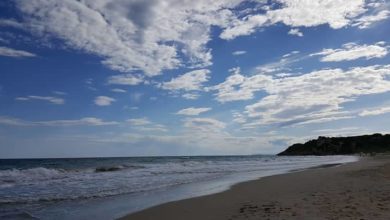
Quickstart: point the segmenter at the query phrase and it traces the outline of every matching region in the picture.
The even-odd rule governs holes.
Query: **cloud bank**
[[[175,69],[184,66],[190,68],[203,68],[212,64],[212,58],[211,49],[206,46],[211,39],[211,27],[219,27],[222,31],[219,38],[230,40],[240,36],[248,35],[262,28],[280,23],[292,27],[290,34],[302,35],[297,27],[313,27],[326,24],[331,28],[336,29],[351,26],[366,28],[374,23],[389,18],[389,11],[384,9],[382,1],[346,0],[277,0],[269,4],[265,1],[223,0],[210,1],[206,0],[193,1],[159,0],[144,1],[140,0],[65,0],[61,1],[41,0],[16,0],[16,7],[22,15],[22,21],[2,22],[2,24],[28,30],[38,36],[61,39],[66,43],[67,47],[93,54],[102,58],[102,63],[111,69],[122,72],[132,72],[139,71],[148,76],[160,75],[163,70]],[[23,55],[32,56],[28,52]]]

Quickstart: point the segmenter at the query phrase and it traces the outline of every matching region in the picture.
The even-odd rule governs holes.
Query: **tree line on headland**
[[[278,154],[280,156],[307,155],[316,155],[320,156],[325,155],[339,155],[358,154],[362,154],[383,153],[390,152],[390,134],[383,135],[378,133],[377,134],[356,136],[346,137],[325,137],[321,136],[314,140],[311,140],[303,144],[299,143],[294,144],[289,147],[284,151]]]

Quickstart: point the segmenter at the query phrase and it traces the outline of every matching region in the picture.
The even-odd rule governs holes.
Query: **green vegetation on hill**
[[[293,145],[289,147],[284,151],[278,154],[278,155],[282,156],[287,155],[341,155],[363,153],[379,153],[390,152],[390,134],[383,135],[381,134],[375,134],[371,135],[356,136],[346,137],[319,137],[315,140],[311,140],[303,144],[299,143]]]

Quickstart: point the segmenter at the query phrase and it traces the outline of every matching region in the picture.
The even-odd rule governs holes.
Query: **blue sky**
[[[113,156],[194,155],[278,153],[290,144],[324,135],[333,136],[388,132],[390,105],[390,27],[390,4],[381,0],[284,0],[266,1],[260,0],[244,1],[238,0],[196,1],[156,0],[152,1],[132,0],[60,0],[8,0],[0,2],[0,157],[78,157]]]

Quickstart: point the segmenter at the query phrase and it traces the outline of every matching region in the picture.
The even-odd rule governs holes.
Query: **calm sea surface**
[[[356,161],[358,157],[350,156],[329,156],[317,157],[313,156],[291,157],[259,156],[210,156],[188,157],[143,157],[121,158],[57,159],[32,159],[0,160],[0,219],[96,219],[111,219],[123,216],[125,214],[170,201],[219,192],[227,189],[233,184],[266,176],[327,164],[344,163]]]

